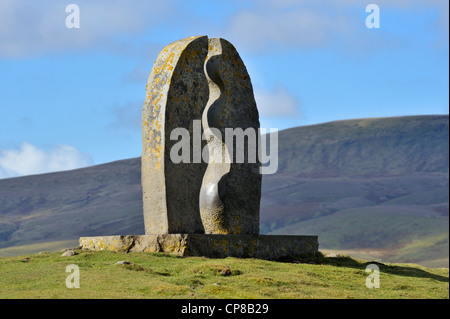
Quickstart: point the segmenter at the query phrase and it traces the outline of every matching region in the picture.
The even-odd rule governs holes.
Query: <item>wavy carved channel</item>
[[[215,43],[218,54],[213,55],[206,59],[204,69],[208,82],[210,92],[209,99],[202,116],[202,125],[207,142],[209,158],[207,168],[203,179],[199,197],[200,215],[206,234],[229,234],[226,217],[226,208],[224,204],[224,199],[226,195],[226,185],[227,175],[230,170],[229,152],[223,138],[224,129],[221,121],[222,113],[225,107],[225,99],[222,93],[224,90],[224,85],[220,75],[221,63],[222,55],[221,55],[220,41]]]

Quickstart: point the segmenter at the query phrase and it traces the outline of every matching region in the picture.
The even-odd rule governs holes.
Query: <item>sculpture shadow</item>
[[[410,277],[421,278],[428,278],[442,282],[449,282],[449,278],[444,276],[434,274],[422,269],[411,267],[404,265],[390,265],[375,261],[359,261],[347,256],[337,257],[326,257],[320,252],[315,255],[305,255],[297,256],[293,258],[276,260],[280,262],[297,263],[302,263],[324,265],[329,265],[339,267],[353,268],[363,270],[364,272],[368,264],[375,264],[378,266],[381,273]]]

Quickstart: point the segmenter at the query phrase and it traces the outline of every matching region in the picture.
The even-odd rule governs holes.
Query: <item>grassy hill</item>
[[[63,258],[60,253],[43,253],[25,256],[0,258],[0,298],[113,298],[117,299],[134,298],[209,298],[234,299],[269,298],[298,299],[319,298],[323,299],[338,298],[364,299],[369,298],[383,299],[414,298],[449,299],[449,280],[448,269],[430,269],[410,264],[378,264],[380,272],[380,289],[369,289],[365,286],[368,273],[364,272],[369,263],[347,257],[331,258],[319,257],[301,258],[290,263],[249,259],[228,258],[224,259],[211,259],[199,257],[180,258],[156,253],[115,253],[107,251],[94,252],[77,250],[78,255]],[[80,288],[66,289],[66,268],[70,263],[79,266]],[[125,259],[131,264],[115,264]]]
[[[320,249],[344,251],[351,256],[369,258],[391,262],[412,262],[434,267],[448,267],[449,253],[448,225],[449,207],[449,116],[414,116],[406,117],[340,121],[279,131],[279,169],[276,174],[263,176],[261,208],[261,233],[319,235]],[[61,248],[83,236],[127,234],[144,234],[140,179],[140,159],[136,158],[70,171],[0,180],[0,255],[8,256],[45,250],[43,244]]]

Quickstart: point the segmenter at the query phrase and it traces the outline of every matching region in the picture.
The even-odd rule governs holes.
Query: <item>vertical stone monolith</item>
[[[209,95],[209,87],[203,71],[205,59],[208,53],[208,37],[202,36],[182,39],[167,45],[160,53],[152,68],[147,85],[142,120],[142,172],[143,208],[145,228],[146,234],[189,233],[203,233],[204,229],[200,219],[198,198],[204,173],[206,169],[206,163],[202,162],[198,163],[173,163],[170,158],[170,150],[177,141],[169,139],[173,128],[183,128],[188,130],[190,137],[190,149],[195,138],[194,133],[193,120],[201,120]]]

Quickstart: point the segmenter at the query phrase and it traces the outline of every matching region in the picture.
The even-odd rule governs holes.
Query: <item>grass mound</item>
[[[295,260],[283,261],[269,261],[254,259],[240,259],[236,258],[214,259],[199,257],[182,258],[156,253],[149,254],[137,253],[122,254],[105,251],[98,252],[77,250],[78,254],[70,257],[62,257],[61,252],[55,253],[45,252],[26,256],[0,258],[0,298],[176,298],[283,298],[287,299],[316,298],[449,298],[449,278],[448,269],[433,269],[411,264],[385,264],[358,260],[344,256],[332,258],[322,256],[303,256]],[[380,270],[380,289],[370,289],[366,287],[367,265],[376,263]],[[79,269],[80,288],[66,288],[66,278],[73,273],[66,272],[67,265],[77,265]]]

